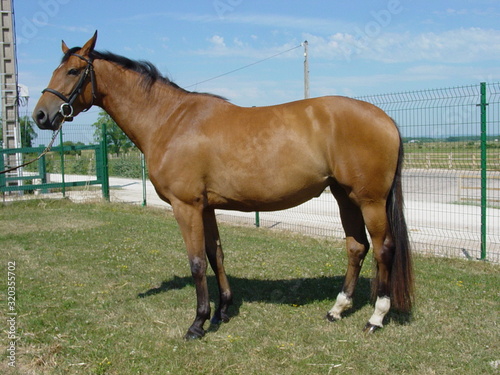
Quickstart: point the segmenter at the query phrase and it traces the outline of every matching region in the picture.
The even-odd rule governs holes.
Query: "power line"
[[[233,73],[244,69],[263,62],[273,58],[291,51],[301,47],[304,46],[301,44],[299,45],[291,48],[268,57],[257,61],[239,68],[230,71],[216,76],[196,83],[185,87],[186,88],[188,88],[211,81],[216,79]]]

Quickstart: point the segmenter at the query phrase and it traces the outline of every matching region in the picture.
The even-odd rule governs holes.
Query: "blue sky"
[[[120,0],[14,0],[16,22],[19,83],[28,86],[30,94],[29,107],[22,111],[31,111],[61,58],[61,38],[70,46],[82,46],[97,29],[99,33],[96,50],[108,50],[131,58],[151,61],[165,74],[181,86],[196,91],[210,92],[224,96],[237,105],[247,106],[276,104],[303,98],[303,40],[309,41],[310,96],[335,95],[356,96],[474,84],[482,81],[495,82],[500,81],[500,1],[486,0],[482,1],[444,0],[436,1],[394,0],[348,1],[330,0],[296,1],[204,0],[188,1],[144,0],[138,1]],[[290,49],[291,51],[238,71],[201,84],[197,83],[253,63]],[[88,114],[78,116],[77,123],[93,123],[97,117],[99,108],[93,108]]]

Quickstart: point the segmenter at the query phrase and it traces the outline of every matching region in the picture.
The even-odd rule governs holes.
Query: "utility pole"
[[[16,148],[20,147],[20,135],[18,105],[18,90],[15,37],[13,0],[0,0],[1,31],[0,50],[1,48],[0,63],[0,80],[2,115],[3,143],[3,148]],[[21,154],[11,155],[5,161],[5,167],[12,166],[21,163]],[[13,172],[13,176],[17,176],[19,172]]]
[[[310,97],[309,92],[309,74],[308,53],[308,42],[307,40],[303,42],[304,50],[304,98],[306,99]]]

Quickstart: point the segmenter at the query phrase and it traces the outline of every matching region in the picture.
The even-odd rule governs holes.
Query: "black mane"
[[[160,82],[187,93],[207,95],[226,100],[228,99],[214,94],[191,92],[182,88],[168,78],[162,75],[155,65],[148,61],[140,60],[132,60],[123,56],[118,55],[108,51],[102,52],[96,51],[92,51],[90,55],[91,60],[100,59],[115,63],[127,69],[138,73],[142,75],[144,86],[148,89],[156,82]],[[74,47],[67,51],[67,52],[63,57],[61,63],[66,62],[70,56],[80,50],[80,47]]]

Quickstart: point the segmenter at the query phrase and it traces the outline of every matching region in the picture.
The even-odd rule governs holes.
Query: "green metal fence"
[[[500,160],[500,83],[482,83],[477,85],[364,97],[362,99],[373,103],[385,110],[399,124],[405,144],[406,158],[404,177],[408,219],[416,249],[431,253],[467,256],[471,258],[499,260],[500,254]]]
[[[5,193],[21,192],[30,194],[35,192],[48,193],[55,190],[60,191],[65,197],[67,189],[84,186],[101,185],[102,198],[109,199],[108,155],[106,137],[106,125],[102,125],[101,139],[99,143],[86,145],[81,142],[77,144],[63,142],[63,131],[60,132],[59,145],[51,148],[50,152],[42,156],[36,163],[30,164],[22,169],[9,174],[0,174],[0,192]],[[0,171],[10,166],[5,166],[6,155],[23,155],[25,160],[34,159],[35,155],[41,154],[45,149],[44,144],[37,147],[29,147],[9,149],[0,149]]]
[[[431,90],[427,90],[368,96],[358,98],[372,103],[383,109],[398,123],[403,137],[406,156],[403,181],[406,204],[406,214],[414,248],[417,252],[442,256],[463,257],[471,259],[487,259],[494,262],[500,262],[500,83],[482,83],[477,85]],[[329,192],[325,192],[319,197],[294,209],[270,213],[260,212],[258,219],[259,226],[297,231],[317,236],[331,236],[340,238],[344,236],[338,214],[336,203]],[[219,217],[250,224],[257,222],[254,217],[235,213],[230,215],[221,212]]]
[[[482,84],[451,88],[406,92],[369,96],[359,98],[381,107],[398,123],[403,137],[406,156],[403,177],[407,219],[415,251],[426,254],[487,260],[500,263],[500,83],[482,83]],[[336,202],[329,192],[325,191],[321,196],[292,209],[276,212],[246,213],[217,211],[218,220],[292,231],[310,235],[337,238],[344,237]],[[149,181],[143,186],[141,180],[141,157],[137,151],[129,151],[126,155],[114,156],[109,159],[111,174],[136,178],[131,180],[111,176],[111,200],[143,204],[147,201],[149,205],[168,206],[160,201]],[[82,154],[80,159],[74,157],[66,161],[66,174],[74,174],[80,164],[89,165],[89,155]],[[77,139],[92,134],[91,127],[87,125]],[[73,132],[76,126],[68,123],[63,130],[68,133]],[[51,168],[58,169],[57,156],[54,152]],[[96,172],[89,168],[86,174],[92,175]]]

